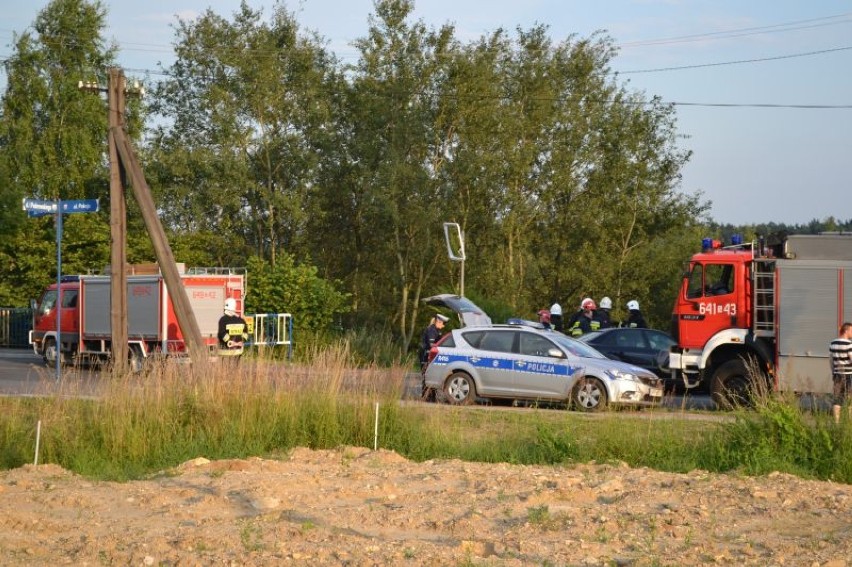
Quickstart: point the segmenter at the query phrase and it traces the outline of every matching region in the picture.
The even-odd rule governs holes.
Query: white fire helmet
[[[237,305],[236,304],[236,300],[233,298],[227,298],[224,303],[224,310],[227,311],[236,312]]]
[[[638,310],[640,309],[639,302],[636,300],[632,300],[627,303],[627,308],[630,310]]]
[[[557,315],[561,316],[562,314],[562,309],[560,305],[561,304],[555,303],[551,306],[550,311],[551,315]]]
[[[600,303],[600,307],[604,309],[611,309],[612,307],[612,301],[608,296],[607,298],[606,296],[601,299]]]
[[[593,299],[589,298],[584,298],[581,303],[580,309],[585,310],[594,310],[596,309],[596,305]]]

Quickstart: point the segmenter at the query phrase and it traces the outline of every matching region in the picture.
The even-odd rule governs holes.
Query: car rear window
[[[468,331],[463,334],[465,341],[469,343],[473,348],[497,352],[512,352],[515,338],[516,332],[512,330],[493,330],[488,330]]]
[[[448,348],[452,348],[456,347],[454,335],[452,333],[448,333],[437,342],[436,346],[446,347]]]
[[[484,331],[475,331],[471,332],[466,332],[462,334],[466,342],[474,348],[479,348],[480,344],[484,335]]]

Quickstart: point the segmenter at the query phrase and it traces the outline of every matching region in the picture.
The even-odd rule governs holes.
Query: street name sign
[[[56,201],[33,199],[24,198],[23,201],[23,208],[27,213],[29,217],[38,217],[56,214],[58,206]],[[87,199],[83,200],[60,200],[62,213],[74,213],[97,212],[99,209],[99,203],[98,199]]]

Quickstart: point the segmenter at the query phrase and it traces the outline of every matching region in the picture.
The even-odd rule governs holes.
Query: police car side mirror
[[[547,353],[549,357],[558,358],[565,358],[565,356],[563,352],[559,349],[555,348],[550,348]]]
[[[37,303],[35,299],[30,299],[30,308],[34,310],[37,308]]]

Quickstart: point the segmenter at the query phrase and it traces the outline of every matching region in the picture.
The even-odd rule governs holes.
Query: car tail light
[[[450,336],[450,333],[447,333],[438,340],[430,349],[427,356],[427,365],[431,363],[438,353],[438,347]]]

